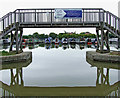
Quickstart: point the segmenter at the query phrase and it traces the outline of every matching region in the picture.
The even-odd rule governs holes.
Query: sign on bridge
[[[82,9],[55,9],[55,18],[82,18]]]

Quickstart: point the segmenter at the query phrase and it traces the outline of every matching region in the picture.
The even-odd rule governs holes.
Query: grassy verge
[[[13,55],[17,54],[14,52],[9,52],[2,50],[4,51],[0,51],[0,56],[4,56]]]
[[[114,51],[109,53],[111,54],[109,55],[116,55],[120,56],[120,51]]]

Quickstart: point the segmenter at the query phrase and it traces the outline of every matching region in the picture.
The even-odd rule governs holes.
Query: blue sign
[[[82,18],[82,9],[55,9],[55,18]]]

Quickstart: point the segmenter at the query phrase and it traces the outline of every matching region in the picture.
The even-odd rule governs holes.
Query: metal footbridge
[[[22,41],[23,28],[74,28],[85,28],[89,27],[89,28],[93,27],[96,28],[97,37],[98,43],[98,51],[99,49],[101,53],[102,52],[104,51],[104,42],[108,52],[110,51],[108,41],[108,36],[109,32],[111,33],[119,38],[120,38],[120,18],[119,18],[115,15],[101,8],[82,8],[82,17],[80,18],[55,18],[55,13],[56,9],[18,9],[13,12],[11,12],[7,14],[0,19],[0,38],[1,38],[10,33],[11,33],[11,38],[10,51],[12,51],[12,46],[14,39],[16,42],[16,52],[20,51],[19,50],[19,47],[22,51],[21,45]],[[101,40],[99,40],[99,31],[101,31]],[[20,31],[20,38],[18,38],[18,31]],[[15,31],[14,35],[13,32],[13,31]],[[73,8],[72,8],[73,10],[75,9]]]

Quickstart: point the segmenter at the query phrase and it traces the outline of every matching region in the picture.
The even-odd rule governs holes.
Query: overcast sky
[[[26,8],[102,8],[113,13],[114,14],[118,16],[118,3],[120,0],[1,0],[0,3],[0,17],[1,17],[9,12],[11,12],[15,10],[15,9]],[[29,34],[31,34],[35,32],[43,33],[56,32],[54,33],[64,32],[64,30],[69,31],[67,32],[72,32],[76,31],[77,33],[84,32],[88,31],[92,33],[95,33],[95,29],[87,29],[89,28],[81,29],[77,29],[73,28],[75,29],[70,28],[70,29],[66,28],[62,28],[54,29],[56,28],[47,29],[49,28],[45,29],[42,28],[38,29],[24,29],[24,35]]]

